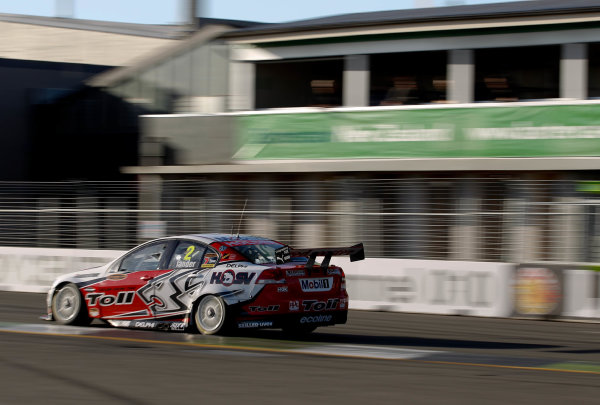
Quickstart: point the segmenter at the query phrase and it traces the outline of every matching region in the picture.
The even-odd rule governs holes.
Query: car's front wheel
[[[227,307],[222,298],[212,295],[207,295],[201,299],[196,308],[194,319],[196,327],[201,334],[206,335],[212,335],[223,331],[226,325]]]
[[[81,294],[76,285],[71,283],[65,285],[54,294],[51,307],[54,320],[58,323],[68,325],[82,325],[89,324],[91,320],[87,313],[86,307]]]

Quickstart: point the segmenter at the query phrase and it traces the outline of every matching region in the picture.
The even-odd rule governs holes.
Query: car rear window
[[[249,260],[251,262],[255,264],[265,264],[276,263],[276,258],[275,251],[285,245],[273,242],[260,241],[262,242],[249,244],[232,246],[232,248],[236,250]]]

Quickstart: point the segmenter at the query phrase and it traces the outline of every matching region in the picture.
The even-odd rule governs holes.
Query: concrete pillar
[[[166,223],[161,217],[159,211],[161,208],[162,188],[163,184],[161,177],[156,175],[142,175],[139,177],[138,190],[138,210],[143,211],[138,214],[137,219],[138,233],[137,235],[138,243],[163,236],[167,236]]]
[[[343,106],[355,106],[357,107],[369,106],[370,78],[369,55],[349,55],[345,57],[345,62],[343,78]]]
[[[335,198],[329,202],[330,222],[330,229],[333,233],[332,244],[343,246],[357,242],[359,238],[359,203],[360,191],[352,181],[348,180],[342,180],[336,183],[341,187]]]
[[[458,215],[455,220],[453,225],[450,230],[450,259],[472,261],[478,260],[481,249],[481,240],[478,217],[477,213],[480,211],[480,203],[481,195],[480,184],[477,180],[463,179],[459,181],[457,188],[457,204],[456,211]]]
[[[553,191],[552,205],[550,207],[550,219],[551,223],[550,236],[550,260],[554,261],[571,262],[575,262],[584,261],[582,256],[584,240],[585,224],[585,208],[578,201],[577,197],[573,194],[574,186],[572,181],[561,181],[554,184]]]
[[[95,249],[99,248],[99,236],[98,231],[99,227],[98,212],[93,212],[99,208],[98,198],[94,196],[77,196],[77,209],[80,210],[76,215],[77,221],[77,237],[76,244],[78,249]]]
[[[38,200],[38,209],[45,210],[38,214],[37,223],[37,242],[36,246],[41,247],[61,247],[60,244],[61,227],[60,214],[56,210],[61,209],[61,202],[59,198],[43,197]]]
[[[509,197],[505,202],[504,213],[503,236],[507,239],[502,241],[502,245],[507,248],[507,252],[505,261],[518,263],[533,262],[543,260],[542,253],[542,245],[544,230],[544,223],[545,219],[543,215],[538,215],[540,208],[535,205],[534,193],[531,189],[535,187],[535,184],[518,182],[509,183]]]
[[[296,197],[294,201],[294,239],[293,246],[299,248],[321,247],[325,246],[326,240],[325,236],[326,224],[326,220],[322,189],[323,185],[319,180],[315,179],[297,183],[297,187],[295,193]]]
[[[474,99],[475,67],[474,54],[474,50],[449,50],[447,79],[448,78],[447,98],[450,102],[459,103],[472,103]]]
[[[123,197],[108,197],[104,208],[107,210],[104,216],[104,233],[105,239],[102,247],[108,249],[123,249],[129,247],[133,247],[134,243],[128,239],[128,234],[131,230],[132,224],[129,223],[129,213],[125,211],[128,209],[127,199]]]
[[[186,196],[182,197],[182,208],[183,212],[182,214],[183,224],[182,231],[185,233],[202,233],[203,229],[203,217],[202,213],[205,209],[204,200],[192,192],[190,196]]]
[[[240,219],[240,213],[231,214],[226,212],[237,209],[237,202],[231,199],[229,191],[230,187],[226,187],[224,183],[220,181],[203,181],[203,197],[205,201],[205,205],[207,212],[203,222],[207,229],[203,229],[203,233],[237,233]],[[245,201],[241,201],[238,208],[241,210]],[[242,219],[242,227],[243,225],[243,217]]]
[[[249,211],[246,215],[246,232],[249,234],[277,239],[277,225],[272,215],[273,185],[268,180],[254,182],[251,188],[249,198],[246,209]]]
[[[398,181],[397,202],[392,210],[394,221],[394,226],[391,239],[394,241],[391,247],[396,253],[396,255],[402,258],[409,258],[422,259],[427,255],[426,246],[426,240],[427,218],[425,217],[427,206],[424,180],[420,179],[406,181]]]
[[[365,247],[366,254],[370,257],[382,257],[384,253],[384,247],[382,241],[384,219],[382,215],[382,201],[378,198],[374,196],[369,196],[360,200],[358,210],[363,214],[358,216],[358,226],[357,239],[353,242],[363,242]]]
[[[285,194],[280,196],[274,196],[271,201],[271,208],[276,214],[273,215],[276,225],[276,236],[278,241],[287,244],[293,244],[294,216],[292,213],[294,198]]]
[[[588,67],[587,44],[563,44],[561,50],[560,73],[560,98],[586,99],[588,96]]]
[[[231,111],[236,111],[253,110],[255,106],[256,69],[255,63],[245,62],[233,61],[230,63],[229,76],[229,86],[228,109]]]

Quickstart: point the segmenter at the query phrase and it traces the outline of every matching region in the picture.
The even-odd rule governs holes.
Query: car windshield
[[[276,258],[275,251],[280,248],[284,246],[284,245],[274,242],[267,242],[267,243],[240,245],[233,247],[243,255],[251,262],[255,264],[261,264],[276,263]]]

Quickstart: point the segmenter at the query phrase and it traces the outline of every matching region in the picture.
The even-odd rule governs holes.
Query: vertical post
[[[358,242],[358,219],[356,215],[359,208],[359,201],[360,191],[353,181],[347,179],[337,182],[341,188],[338,195],[329,204],[329,210],[333,213],[331,216],[331,228],[335,233],[335,240],[331,241],[337,245],[346,245]]]
[[[296,191],[296,198],[294,202],[294,211],[303,213],[294,215],[294,246],[301,248],[324,246],[325,217],[322,213],[324,209],[324,203],[322,190],[323,186],[321,182],[316,179],[308,180],[300,183]]]
[[[224,233],[237,232],[237,227],[240,217],[237,213],[233,214],[229,214],[223,211],[233,211],[238,205],[241,210],[243,202],[235,201],[231,195],[230,191],[232,186],[226,187],[222,181],[217,180],[203,181],[203,197],[205,201],[205,205],[207,212],[203,222],[206,226],[205,233]]]
[[[587,44],[563,44],[561,50],[560,73],[560,98],[586,99],[588,96],[588,65]]]
[[[137,234],[138,243],[151,239],[166,236],[166,225],[162,220],[159,211],[161,207],[162,186],[163,184],[161,177],[154,175],[143,175],[139,177],[138,198],[138,209],[140,212],[137,219],[138,227],[138,236]]]
[[[368,55],[347,55],[345,61],[343,79],[343,106],[369,106],[370,76],[369,63],[369,59]]]
[[[248,203],[246,208],[249,212],[247,216],[248,218],[247,224],[249,234],[278,239],[276,225],[271,213],[272,208],[273,192],[272,184],[266,178],[256,182],[251,189]]]
[[[480,191],[479,184],[476,180],[468,179],[461,179],[458,184],[457,191],[457,215],[456,220],[450,231],[450,244],[451,246],[450,259],[455,260],[461,260],[474,261],[479,259],[478,255],[480,250],[480,236],[478,230],[478,218],[476,214],[479,209]]]
[[[560,261],[573,262],[582,261],[581,252],[583,252],[583,242],[585,215],[584,207],[578,203],[576,196],[573,195],[574,186],[572,180],[566,179],[566,180],[555,183],[553,189],[553,203],[551,207],[550,257],[551,261]]]
[[[228,107],[230,111],[254,110],[255,106],[256,67],[254,63],[237,61],[235,59],[235,48],[232,53],[232,59],[229,70],[229,94]]]
[[[395,222],[395,227],[394,236],[397,253],[401,258],[417,258],[422,259],[426,254],[425,238],[426,224],[427,204],[425,190],[426,185],[423,179],[414,179],[410,180],[400,180],[397,197],[397,203],[394,211],[399,214],[398,218]]]
[[[472,103],[474,100],[475,66],[473,50],[449,50],[448,74],[448,90],[447,100],[456,103]]]
[[[77,197],[76,207],[82,211],[77,213],[77,236],[76,247],[82,249],[95,249],[99,248],[98,241],[99,243],[98,228],[99,228],[98,213],[91,210],[98,209],[98,198],[92,195],[81,195]]]

